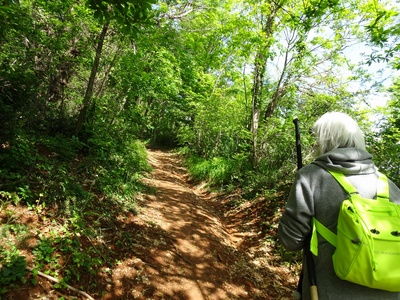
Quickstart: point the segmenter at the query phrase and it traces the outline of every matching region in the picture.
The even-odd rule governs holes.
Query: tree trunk
[[[115,65],[115,64],[120,57],[122,52],[119,47],[118,47],[111,62],[108,66],[107,70],[105,71],[104,76],[102,80],[99,88],[96,94],[96,97],[98,97],[102,95],[106,83],[107,83],[110,72],[111,74],[111,70]]]
[[[254,74],[254,78],[252,92],[252,109],[251,126],[250,131],[252,135],[253,141],[253,163],[257,162],[257,135],[258,131],[261,112],[262,108],[261,106],[262,102],[263,82],[266,70],[266,66],[269,56],[270,49],[271,45],[271,39],[273,31],[274,22],[277,10],[279,10],[281,6],[277,6],[272,9],[263,26],[263,31],[265,35],[265,44],[261,47],[256,55],[255,62]]]
[[[256,161],[257,145],[257,135],[259,124],[261,108],[262,93],[263,85],[263,80],[265,72],[266,66],[266,62],[267,58],[259,52],[256,57],[255,64],[253,84],[252,93],[252,113],[251,120],[250,131],[252,135],[253,143],[253,160]]]
[[[265,56],[260,53],[257,53],[255,64],[253,84],[252,93],[252,111],[251,126],[250,131],[253,135],[257,134],[258,127],[261,107],[262,92],[263,86],[263,80],[266,67],[266,60]]]
[[[99,36],[97,46],[95,59],[93,63],[87,87],[83,101],[82,107],[79,114],[76,129],[78,135],[82,130],[86,121],[86,116],[89,108],[91,104],[94,86],[94,84],[98,69],[101,56],[105,38],[109,26],[108,22],[103,25],[102,31]]]
[[[264,115],[264,121],[271,117],[275,110],[279,102],[285,94],[285,88],[286,86],[282,87],[278,87],[274,94],[273,95],[268,105]]]

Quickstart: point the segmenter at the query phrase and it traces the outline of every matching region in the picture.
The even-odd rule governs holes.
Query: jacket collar
[[[373,173],[377,170],[372,160],[372,155],[366,151],[354,148],[338,148],[317,157],[313,163],[318,165],[324,168],[340,172],[347,175],[356,174],[366,174]]]

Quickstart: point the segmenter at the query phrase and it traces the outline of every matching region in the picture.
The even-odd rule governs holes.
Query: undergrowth
[[[140,182],[143,173],[151,170],[146,159],[146,150],[144,144],[134,139],[127,139],[113,143],[111,136],[93,136],[87,145],[77,138],[60,135],[52,136],[34,136],[28,132],[19,131],[14,137],[3,143],[0,148],[0,235],[0,297],[19,284],[23,283],[31,276],[31,284],[37,284],[36,276],[38,271],[61,279],[61,283],[53,287],[62,289],[65,284],[81,283],[81,275],[85,273],[85,278],[94,278],[84,283],[89,289],[94,289],[97,284],[95,275],[102,266],[109,266],[115,263],[112,258],[112,251],[101,242],[105,235],[101,229],[106,223],[112,230],[114,220],[122,213],[136,213],[135,195],[145,188]],[[30,218],[39,220],[40,228],[26,223],[20,211],[29,211]],[[22,253],[28,251],[32,256],[31,262],[34,273],[27,277],[27,260]],[[28,246],[26,242],[29,238],[32,244]]]
[[[246,156],[241,154],[234,155],[232,158],[216,157],[208,159],[197,156],[191,153],[187,149],[183,148],[178,152],[185,157],[185,163],[190,174],[194,181],[199,182],[203,181],[207,183],[210,188],[217,188],[227,190],[233,190],[243,180],[244,176],[249,169],[248,161]]]

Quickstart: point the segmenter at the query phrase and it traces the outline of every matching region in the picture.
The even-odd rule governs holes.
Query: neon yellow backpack
[[[336,248],[332,257],[335,272],[339,278],[371,288],[395,292],[400,292],[400,205],[389,201],[389,190],[387,177],[380,173],[378,183],[376,200],[361,197],[355,188],[342,173],[329,171],[349,195],[348,199],[343,201],[339,213],[337,229],[337,234],[335,234],[313,217],[313,228],[310,249],[314,255],[318,256],[318,247],[317,232]]]

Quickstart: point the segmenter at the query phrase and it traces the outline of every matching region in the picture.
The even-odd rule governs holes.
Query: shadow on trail
[[[217,217],[212,211],[212,207],[205,204],[188,186],[182,176],[186,173],[184,169],[177,166],[173,159],[155,160],[154,154],[149,161],[154,165],[153,178],[147,182],[156,189],[156,195],[146,195],[140,202],[139,215],[114,225],[120,229],[115,234],[113,245],[123,242],[132,243],[131,250],[124,253],[120,252],[116,258],[121,260],[121,264],[112,271],[113,280],[109,283],[108,292],[102,299],[233,299],[257,299],[246,292],[242,283],[233,283],[231,265],[236,259],[236,252],[228,233],[224,230]],[[130,241],[123,237],[130,236]]]
[[[55,244],[58,248],[56,254],[63,254],[60,259],[59,278],[68,275],[66,266],[72,266],[78,275],[68,281],[70,285],[85,291],[97,300],[131,299],[152,300],[170,299],[195,300],[247,300],[290,299],[290,288],[284,287],[285,275],[279,268],[275,268],[268,257],[262,257],[266,252],[262,249],[250,252],[248,233],[240,231],[239,223],[244,222],[243,215],[229,224],[224,221],[224,211],[220,202],[215,195],[190,186],[186,171],[174,154],[162,151],[149,150],[149,161],[154,170],[143,182],[145,194],[137,200],[136,210],[129,210],[125,204],[118,200],[99,197],[83,214],[88,225],[86,235],[74,235]],[[56,290],[51,284],[42,278],[37,278],[40,284],[12,291],[7,299],[39,299],[35,295],[43,295],[47,299],[60,299],[59,291],[69,294],[73,293],[64,289]],[[49,217],[42,231],[51,231],[53,226]],[[35,236],[27,247],[32,250],[39,239]],[[21,222],[30,220],[27,213]],[[0,223],[7,221],[0,218]],[[81,260],[90,257],[85,262]]]
[[[232,234],[222,222],[223,212],[221,205],[214,194],[206,194],[190,186],[188,182],[187,173],[174,154],[152,150],[149,153],[149,162],[154,168],[151,174],[142,183],[148,187],[145,194],[137,200],[137,214],[120,209],[117,205],[106,214],[108,218],[101,219],[98,230],[102,231],[102,240],[86,242],[88,248],[95,248],[109,258],[108,262],[101,267],[96,276],[90,276],[90,282],[77,282],[97,300],[131,299],[154,300],[168,299],[197,300],[248,300],[289,299],[290,290],[282,292],[280,272],[268,265],[267,259],[262,263],[242,247],[246,242],[246,236],[239,233]],[[107,205],[99,203],[98,210],[111,209]]]

